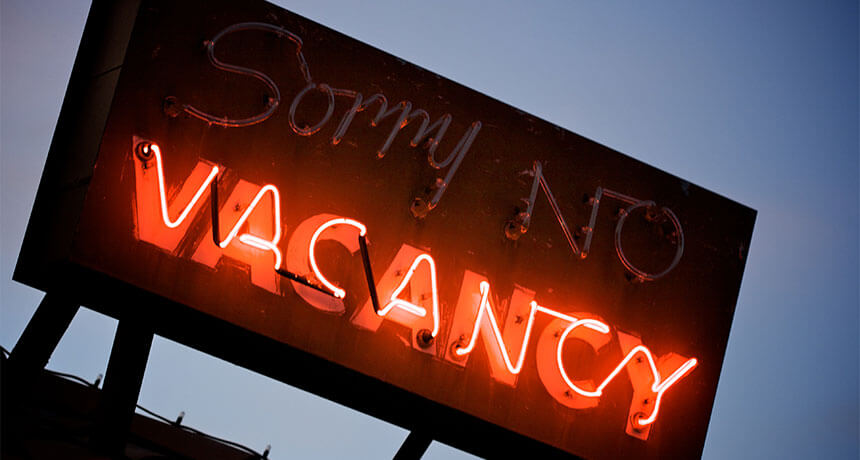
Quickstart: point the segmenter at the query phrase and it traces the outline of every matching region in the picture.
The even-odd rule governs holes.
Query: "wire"
[[[162,422],[199,436],[222,443],[243,451],[258,459],[264,459],[268,458],[268,450],[264,453],[260,453],[253,449],[242,444],[212,435],[192,427],[180,424],[142,406],[137,403],[136,407],[146,414]],[[98,388],[97,383],[90,382],[83,378],[75,375],[57,371],[45,368],[45,371],[55,376],[80,383],[90,388]],[[0,350],[5,357],[9,357],[10,353],[6,348],[0,345]]]
[[[265,458],[262,454],[248,447],[241,444],[211,435],[189,426],[179,424],[138,404],[136,407],[145,413],[167,424],[175,426],[191,433],[205,437],[222,443],[227,444],[244,451],[258,458]]]
[[[152,417],[167,424],[177,427],[185,431],[225,444],[229,445],[245,452],[257,458],[267,458],[264,455],[245,445],[215,436],[186,425],[182,425],[142,406],[143,405],[137,404],[136,407],[143,412]]]
[[[148,409],[138,404],[136,407],[147,414],[163,422],[174,426],[175,422]]]
[[[88,381],[78,376],[71,374],[61,372],[52,370],[46,369],[49,373],[61,377],[65,379],[75,381],[83,384],[88,387],[93,388],[97,388],[96,384]]]

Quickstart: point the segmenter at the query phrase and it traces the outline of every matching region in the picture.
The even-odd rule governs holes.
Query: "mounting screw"
[[[646,279],[638,275],[628,271],[625,273],[625,277],[630,283],[635,284],[645,283]]]
[[[521,235],[525,233],[522,224],[515,219],[506,222],[504,230],[506,237],[511,240],[518,240]]]
[[[410,211],[415,218],[422,219],[433,209],[429,202],[425,199],[421,197],[415,197],[410,206]]]
[[[421,329],[416,335],[418,345],[422,348],[427,348],[431,346],[434,342],[434,338],[430,330],[426,329]]]
[[[135,147],[134,152],[137,157],[144,165],[145,168],[154,157],[154,153],[152,148],[152,144],[148,142],[139,142]]]
[[[642,412],[637,412],[632,414],[630,418],[631,425],[633,430],[638,433],[642,432],[644,430],[644,426],[640,424],[640,420],[645,419],[645,414]]]
[[[525,225],[526,221],[530,218],[529,213],[525,211],[518,211],[511,220],[507,221],[505,225],[505,234],[508,239],[512,240],[516,240],[528,231],[528,226]]]
[[[462,334],[456,341],[451,344],[450,349],[450,355],[454,360],[459,361],[463,360],[465,357],[465,355],[460,355],[456,353],[457,350],[464,347],[463,343],[465,340],[465,338]]]
[[[168,96],[164,98],[162,105],[162,110],[164,114],[171,118],[175,118],[179,116],[183,110],[175,96]]]
[[[657,207],[652,205],[646,207],[646,211],[644,217],[646,221],[654,223],[660,221],[663,214],[659,211]]]

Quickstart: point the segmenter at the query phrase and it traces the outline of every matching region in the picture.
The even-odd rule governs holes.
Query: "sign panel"
[[[46,290],[62,284],[95,308],[118,317],[137,311],[172,338],[209,352],[229,346],[237,350],[228,359],[286,380],[407,427],[421,426],[442,440],[483,455],[495,455],[494,443],[527,453],[531,445],[588,458],[655,458],[696,456],[701,454],[756,212],[720,196],[267,3],[143,1],[137,13],[96,156],[70,151],[63,160],[82,168],[66,226],[43,217],[67,194],[50,174],[62,162],[52,153],[15,278]],[[64,234],[62,251],[38,241],[46,235]],[[263,337],[265,346],[222,342],[239,337]],[[209,319],[199,324],[179,319],[189,309]],[[128,298],[144,293],[153,310]],[[209,324],[229,325],[227,334]]]

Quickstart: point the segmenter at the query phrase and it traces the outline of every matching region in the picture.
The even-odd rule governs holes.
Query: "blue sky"
[[[283,7],[758,210],[757,222],[704,454],[704,458],[858,458],[858,376],[860,317],[858,302],[858,156],[858,5],[856,1],[590,2],[394,2],[276,2]],[[258,448],[273,444],[272,458],[390,458],[406,435],[405,431],[157,337],[154,344],[140,399],[141,404],[171,417],[184,409],[187,424]],[[10,280],[88,9],[87,1],[3,0],[0,12],[0,344],[11,349],[42,295]],[[91,379],[105,370],[116,321],[82,309],[48,366]],[[434,442],[426,459],[464,458],[468,455]]]

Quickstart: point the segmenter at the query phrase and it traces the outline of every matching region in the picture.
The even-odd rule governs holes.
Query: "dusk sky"
[[[771,1],[653,2],[631,1],[483,2],[392,2],[274,1],[282,7],[759,211],[704,451],[704,458],[858,458],[860,427],[860,344],[858,186],[860,148],[858,144],[858,1]],[[156,336],[138,402],[172,419],[182,410],[188,425],[260,450],[271,443],[271,458],[391,458],[407,434],[404,430]],[[11,350],[44,294],[10,280],[89,8],[88,0],[0,0],[0,345]],[[92,380],[105,370],[117,321],[82,308],[47,366]],[[425,459],[470,458],[468,454],[434,442]]]

